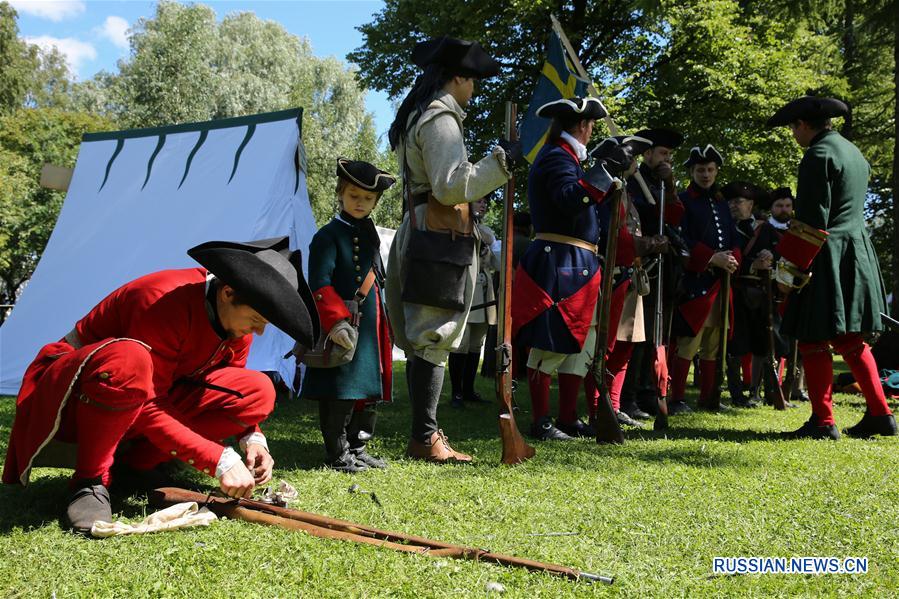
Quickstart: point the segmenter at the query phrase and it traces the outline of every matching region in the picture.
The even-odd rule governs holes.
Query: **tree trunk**
[[[893,18],[894,76],[894,124],[895,128],[894,141],[892,179],[892,208],[893,212],[892,251],[892,293],[893,299],[891,312],[894,317],[899,317],[899,0],[893,0]]]

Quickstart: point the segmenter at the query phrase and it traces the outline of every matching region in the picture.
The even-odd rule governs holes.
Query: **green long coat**
[[[802,341],[810,342],[831,340],[844,333],[867,333],[883,330],[880,313],[886,311],[886,298],[878,259],[866,229],[864,206],[870,172],[870,167],[858,148],[835,131],[824,131],[814,138],[805,153],[799,167],[795,214],[797,220],[828,232],[829,236],[811,265],[811,281],[806,287],[790,295],[782,325],[782,331]]]
[[[330,399],[347,400],[391,400],[391,344],[388,324],[382,300],[381,282],[377,280],[362,305],[358,339],[353,361],[334,368],[306,368],[301,393],[304,398],[318,400]],[[323,321],[322,335],[326,335],[333,324],[333,315],[344,309],[342,300],[351,300],[375,261],[378,250],[372,235],[358,222],[349,222],[338,216],[324,226],[314,235],[309,248],[308,279]]]

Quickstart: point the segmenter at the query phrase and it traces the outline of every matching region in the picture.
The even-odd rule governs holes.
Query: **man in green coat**
[[[848,107],[841,101],[830,98],[804,96],[785,105],[769,119],[768,126],[789,126],[795,139],[806,150],[799,167],[794,220],[778,247],[781,256],[775,276],[782,290],[791,291],[782,324],[783,333],[798,338],[813,414],[800,429],[784,434],[789,438],[840,438],[832,410],[832,366],[831,347],[840,353],[861,386],[867,406],[864,416],[857,425],[844,430],[845,434],[856,437],[897,434],[895,420],[886,402],[875,361],[864,339],[865,334],[883,330],[880,314],[886,309],[886,299],[878,260],[865,227],[864,207],[870,168],[858,148],[832,129],[830,118],[848,115]]]

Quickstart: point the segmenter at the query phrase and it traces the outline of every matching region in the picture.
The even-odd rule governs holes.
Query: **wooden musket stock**
[[[351,522],[247,499],[235,499],[218,497],[178,488],[168,487],[154,490],[150,495],[150,503],[158,508],[184,502],[195,502],[220,516],[307,533],[316,537],[361,543],[408,553],[414,553],[435,557],[443,557],[488,562],[509,566],[522,567],[532,571],[545,572],[575,580],[613,584],[613,578],[580,571],[573,568],[491,552],[487,550],[451,544],[396,532],[386,531]]]

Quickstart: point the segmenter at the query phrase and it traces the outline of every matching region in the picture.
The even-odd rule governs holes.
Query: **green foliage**
[[[409,433],[410,410],[403,380],[403,363],[397,363],[396,402],[382,407],[372,451],[389,460],[389,469],[350,476],[320,468],[324,457],[314,401],[281,402],[263,426],[276,461],[275,480],[286,479],[300,491],[295,508],[416,535],[574,567],[615,577],[614,586],[590,585],[491,564],[407,554],[232,520],[216,521],[210,527],[102,540],[87,540],[61,531],[57,519],[68,495],[66,470],[36,469],[28,489],[4,484],[0,492],[0,593],[5,596],[110,597],[486,597],[486,582],[502,582],[509,597],[882,597],[899,586],[897,491],[894,481],[899,462],[899,439],[780,442],[776,432],[798,427],[808,414],[808,405],[782,413],[766,408],[713,415],[695,413],[674,417],[668,433],[628,432],[625,446],[597,446],[593,439],[538,444],[536,458],[516,467],[501,466],[495,406],[486,404],[451,410],[445,393],[439,419],[454,447],[476,456],[472,466],[439,466],[402,459]],[[869,558],[869,573],[860,575],[777,575],[713,576],[713,556],[763,556],[861,556]],[[841,425],[854,424],[865,409],[860,397],[835,395],[836,418]],[[151,511],[143,496],[113,499],[116,517],[140,520]],[[15,407],[11,397],[0,399],[0,453],[4,448]],[[528,393],[519,391],[517,421],[524,428],[530,420]],[[188,471],[178,477],[187,484],[211,485],[212,479]],[[347,492],[353,483],[377,494],[383,508],[363,494]],[[488,397],[494,383],[478,377],[478,391]]]
[[[87,132],[111,129],[114,125],[105,118],[79,113],[46,108],[42,109],[21,109],[9,115],[0,117],[0,303],[13,303],[21,286],[31,275],[54,227],[63,199],[63,193],[39,187],[41,167],[46,163],[67,167],[74,166],[82,135]]]
[[[21,106],[27,94],[32,72],[37,66],[36,50],[18,38],[18,27],[16,21],[17,13],[8,2],[2,1],[0,5],[0,115],[7,114]]]

